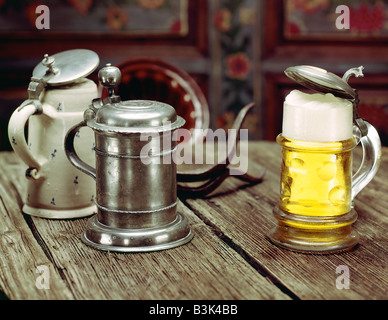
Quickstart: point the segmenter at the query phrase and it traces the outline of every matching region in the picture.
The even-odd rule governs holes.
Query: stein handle
[[[85,127],[87,126],[86,121],[82,121],[67,132],[65,139],[65,148],[66,154],[69,160],[72,164],[74,166],[80,170],[81,171],[90,176],[96,180],[96,169],[87,164],[83,161],[80,159],[75,150],[74,144],[74,140],[77,133],[80,129],[80,128]]]
[[[12,147],[15,152],[29,168],[27,169],[26,174],[27,178],[31,178],[36,180],[40,178],[40,171],[42,166],[49,160],[41,156],[32,154],[27,144],[24,132],[26,124],[30,116],[40,114],[42,113],[42,107],[38,101],[26,100],[22,105],[13,112],[9,121],[8,128],[8,136]]]
[[[361,143],[363,151],[363,157],[361,165],[359,169],[356,174],[352,178],[352,201],[367,184],[373,179],[377,172],[380,165],[382,153],[382,149],[381,142],[379,135],[377,131],[371,124],[364,120],[358,118],[358,121],[363,121],[367,129],[368,133],[360,138]]]

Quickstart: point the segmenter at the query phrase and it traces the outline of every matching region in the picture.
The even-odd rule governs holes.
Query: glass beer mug
[[[321,92],[316,94],[308,94],[295,90],[288,95],[284,104],[283,131],[276,140],[282,148],[281,184],[279,206],[274,208],[274,215],[278,222],[277,227],[270,231],[270,240],[278,246],[298,252],[311,253],[333,253],[350,250],[358,244],[358,234],[351,226],[358,218],[353,206],[353,201],[356,196],[373,178],[378,170],[381,154],[381,144],[379,136],[375,128],[367,122],[359,118],[357,110],[358,97],[357,92],[348,85],[347,81],[351,75],[362,76],[362,68],[352,69],[342,79],[321,69],[307,66],[288,68],[285,74],[307,87]],[[360,169],[353,175],[352,151],[360,142],[363,149],[363,158]]]

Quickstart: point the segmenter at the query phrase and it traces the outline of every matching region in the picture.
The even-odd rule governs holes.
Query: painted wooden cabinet
[[[83,48],[95,51],[100,57],[100,68],[107,63],[121,64],[127,60],[140,57],[149,57],[162,59],[190,73],[207,97],[209,93],[209,80],[210,76],[209,65],[208,10],[208,0],[132,0],[126,1],[114,0],[110,1],[58,0],[44,1],[45,7],[39,6],[42,2],[16,0],[14,1],[0,1],[0,150],[10,148],[6,132],[9,116],[18,105],[27,98],[27,88],[34,67],[42,60],[45,53],[52,54],[71,49]],[[97,71],[89,77],[97,82]],[[50,14],[44,19],[45,10]],[[48,29],[43,28],[48,25]]]
[[[287,78],[283,72],[288,66],[303,65],[311,65],[323,68],[341,76],[349,69],[353,67],[364,66],[364,78],[350,79],[350,85],[359,91],[360,99],[359,113],[362,117],[370,122],[378,129],[384,144],[388,146],[388,1],[365,0],[355,1],[318,0],[314,1],[292,0],[275,0],[263,2],[263,41],[261,62],[262,74],[262,90],[263,94],[262,103],[264,138],[272,140],[281,132],[282,106],[285,96],[293,89],[302,88]],[[340,5],[349,8],[350,20],[349,29],[338,29],[336,23],[338,18],[343,22],[342,17],[343,11],[337,9]]]

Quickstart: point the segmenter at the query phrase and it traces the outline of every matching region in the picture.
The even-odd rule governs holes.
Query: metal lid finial
[[[121,83],[121,73],[118,67],[112,66],[109,62],[106,66],[99,71],[98,76],[99,82],[107,89],[109,93],[109,97],[113,97],[115,95],[114,92],[115,88]]]
[[[47,55],[49,54],[45,54],[43,59],[42,62],[43,65],[48,68],[50,73],[55,75],[56,74],[59,72],[59,69],[54,67],[55,62],[55,58],[52,56]]]

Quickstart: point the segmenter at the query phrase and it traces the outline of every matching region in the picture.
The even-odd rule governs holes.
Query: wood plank
[[[0,287],[9,299],[38,299],[42,298],[55,299],[159,299],[163,300],[176,299],[193,299],[197,300],[218,299],[290,299],[288,295],[284,293],[267,278],[259,273],[226,243],[215,235],[212,229],[207,226],[186,207],[180,202],[179,210],[188,216],[195,236],[191,243],[173,250],[144,254],[122,254],[101,252],[88,247],[80,241],[80,235],[84,230],[87,219],[67,220],[51,220],[32,217],[23,218],[20,212],[22,202],[20,194],[24,191],[25,183],[23,175],[24,169],[20,167],[19,162],[11,153],[7,154],[0,154],[2,172],[0,195],[12,209],[12,215],[2,215],[2,226],[15,230],[21,235],[13,238],[12,243],[1,257],[1,267]],[[41,264],[50,266],[50,290],[39,291],[30,287],[35,284],[36,275],[32,272]],[[3,235],[1,239],[10,239]]]
[[[268,241],[267,233],[275,224],[271,209],[276,205],[278,197],[280,161],[279,156],[280,148],[272,143],[261,142],[250,149],[250,156],[254,163],[249,168],[259,173],[263,164],[268,168],[266,179],[261,185],[247,187],[237,180],[230,178],[212,195],[204,199],[185,200],[189,208],[181,204],[179,209],[188,215],[196,236],[190,244],[169,251],[147,254],[120,254],[99,252],[82,244],[79,239],[87,219],[56,221],[21,216],[20,211],[24,181],[23,172],[13,154],[0,153],[0,199],[1,239],[3,253],[0,257],[0,290],[8,297],[14,299],[227,299],[287,299],[291,297],[305,299],[387,299],[386,236],[387,223],[385,201],[388,188],[384,173],[388,168],[388,154],[385,148],[381,172],[367,188],[357,197],[356,208],[360,216],[356,225],[361,237],[360,247],[352,253],[328,256],[313,256],[298,254],[277,248]],[[48,265],[50,270],[51,290],[37,290],[35,269],[39,265]],[[341,265],[349,266],[350,272],[350,290],[338,290],[335,285],[337,277],[336,268]],[[11,230],[13,238],[9,241],[7,230]]]
[[[68,283],[76,299],[129,299],[133,300],[142,299],[149,300],[192,299],[196,300],[219,299],[288,299],[290,298],[266,278],[262,276],[225,243],[213,234],[209,228],[181,203],[178,209],[189,217],[195,237],[190,243],[181,247],[166,251],[143,254],[122,254],[101,252],[88,247],[80,242],[79,235],[83,232],[87,218],[73,221],[51,221],[33,218],[34,224],[53,258],[55,265],[59,270]]]
[[[67,287],[66,282],[62,280],[56,269],[47,257],[35,238],[21,212],[22,200],[21,194],[17,187],[23,184],[24,177],[19,175],[20,171],[20,165],[18,161],[15,161],[13,153],[2,153],[0,159],[0,269],[0,287],[1,295],[10,299],[37,299],[41,300],[46,299],[72,299],[73,297]],[[49,278],[45,277],[49,289],[44,289],[43,277],[38,277],[48,274]],[[43,274],[44,269],[36,269],[42,266],[49,273]]]
[[[360,217],[355,226],[361,237],[360,246],[353,252],[328,256],[319,256],[299,254],[278,248],[270,243],[267,236],[270,229],[275,226],[275,221],[272,215],[272,209],[278,203],[280,176],[280,147],[267,141],[250,145],[251,168],[259,170],[257,163],[267,167],[267,174],[263,183],[255,186],[240,188],[241,183],[230,177],[218,190],[204,199],[187,199],[187,203],[194,212],[232,243],[242,252],[248,256],[265,273],[273,277],[297,296],[302,299],[388,299],[387,287],[387,242],[386,238],[387,230],[387,196],[388,190],[387,179],[382,177],[388,168],[388,150],[384,149],[382,166],[379,174],[375,179],[357,198],[355,206]],[[341,265],[348,266],[350,273],[350,290],[337,290],[336,285],[337,275],[336,268]]]

